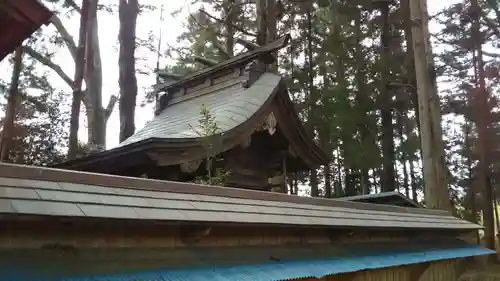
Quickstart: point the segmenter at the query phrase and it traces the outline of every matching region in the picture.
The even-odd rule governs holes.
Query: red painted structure
[[[1,60],[10,53],[26,39],[44,24],[47,24],[52,16],[52,12],[36,0],[0,0],[0,60]]]

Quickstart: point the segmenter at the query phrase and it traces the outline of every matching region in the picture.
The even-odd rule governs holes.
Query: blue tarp
[[[59,278],[56,280],[67,281],[133,281],[137,280],[146,281],[161,281],[165,280],[172,281],[232,281],[236,280],[245,281],[264,281],[285,280],[298,278],[315,277],[320,278],[328,275],[366,270],[413,264],[433,261],[468,257],[482,255],[492,254],[494,251],[460,241],[452,246],[448,245],[444,248],[437,248],[416,250],[415,247],[409,247],[409,250],[399,249],[395,251],[374,254],[373,252],[362,255],[358,252],[354,255],[328,258],[290,261],[251,265],[226,267],[212,267],[181,269],[170,269],[103,276],[86,276]],[[48,280],[41,276],[34,276],[27,273],[22,274],[10,272],[6,275],[0,276],[1,280],[12,281],[23,281]]]

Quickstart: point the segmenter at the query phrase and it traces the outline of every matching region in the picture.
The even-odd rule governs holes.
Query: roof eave
[[[51,168],[66,169],[78,169],[83,167],[87,167],[97,162],[104,161],[113,158],[133,153],[133,152],[144,151],[151,148],[158,147],[163,147],[167,144],[165,140],[159,139],[151,138],[142,141],[129,144],[130,145],[121,146],[108,150],[87,155],[87,156],[82,157],[55,164],[50,166]]]
[[[17,20],[12,20],[8,28],[17,28],[16,36],[9,38],[4,38],[4,40],[10,39],[7,43],[3,44],[2,48],[0,48],[0,60],[1,60],[10,53],[26,39],[42,26],[48,24],[54,14],[47,8],[37,0],[6,0],[3,6],[15,11],[25,18],[27,22],[21,22]]]
[[[290,99],[283,81],[281,87],[282,92],[277,97],[277,105],[275,108],[277,117],[279,118],[278,123],[287,128],[284,133],[288,135],[289,140],[291,144],[294,144],[294,149],[305,162],[312,168],[313,168],[330,163],[330,158],[323,148],[315,141],[311,135],[307,133],[302,122],[298,116],[292,101]]]

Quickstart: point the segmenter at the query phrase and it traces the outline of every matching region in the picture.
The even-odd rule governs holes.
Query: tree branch
[[[485,51],[483,51],[483,54],[490,57],[499,58],[500,56],[500,54],[493,53]]]
[[[110,98],[109,102],[104,111],[105,115],[105,122],[107,122],[113,111],[116,104],[118,100],[118,98],[116,95],[112,95]]]
[[[238,38],[235,43],[242,45],[242,46],[251,51],[252,51],[260,47],[258,44],[254,43],[244,39],[240,38]]]
[[[248,36],[252,36],[255,37],[258,35],[250,32],[245,30],[241,27],[233,24],[230,25],[238,31]],[[212,19],[218,22],[224,23],[224,19],[220,19],[216,17],[211,15],[202,9],[199,9],[199,12],[203,13],[203,14]]]
[[[159,77],[169,79],[175,80],[179,80],[183,78],[183,76],[171,73],[165,72],[166,71],[157,70],[156,73]]]
[[[33,58],[51,69],[72,89],[76,86],[74,82],[62,69],[62,68],[47,57],[41,54],[35,50],[28,46],[23,46],[23,52],[26,53]],[[90,106],[90,102],[88,92],[87,90],[82,92],[82,101],[85,106],[86,107]]]
[[[213,30],[213,28],[207,25],[204,25],[198,21],[194,15],[190,13],[189,15],[190,17],[198,26],[199,27],[207,31],[212,33],[214,36],[210,36],[210,40],[211,42],[218,51],[226,58],[230,58],[230,57],[227,51],[217,39],[216,36],[219,36],[224,37],[224,36],[221,32]]]
[[[64,26],[62,22],[58,16],[54,15],[51,19],[51,22],[57,30],[66,44],[71,55],[74,61],[75,59],[76,61],[76,53],[77,49],[76,44],[73,38]]]
[[[47,57],[41,54],[30,47],[28,46],[23,46],[22,49],[24,53],[26,53],[44,65],[50,68],[59,75],[59,77],[67,83],[69,87],[74,88],[75,84],[73,80],[64,72],[62,68]]]
[[[65,0],[65,5],[66,5],[73,8],[74,9],[79,13],[81,13],[81,8],[72,0]]]
[[[194,61],[202,64],[209,67],[213,66],[217,64],[218,64],[218,62],[213,60],[208,59],[200,56],[194,56],[193,59]]]

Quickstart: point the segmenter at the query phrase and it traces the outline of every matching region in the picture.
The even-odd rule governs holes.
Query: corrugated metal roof
[[[250,199],[243,199],[194,194],[184,194],[167,192],[129,189],[96,185],[89,185],[60,182],[38,181],[9,178],[0,178],[0,214],[14,214],[60,216],[171,221],[240,223],[255,224],[296,225],[336,227],[404,228],[417,229],[453,229],[458,230],[477,229],[481,226],[454,217],[445,213],[429,214],[372,210],[329,206],[323,206]]]
[[[330,256],[325,256],[321,252],[316,256],[308,254],[300,259],[273,261],[267,259],[266,263],[228,266],[210,266],[212,260],[206,260],[204,265],[188,268],[167,269],[138,272],[129,272],[121,274],[81,276],[50,278],[44,280],[84,281],[89,280],[112,281],[130,281],[134,280],[149,281],[155,281],[164,280],[169,281],[216,280],[227,281],[231,280],[252,281],[269,281],[313,277],[320,278],[329,275],[406,265],[434,261],[492,254],[494,251],[460,241],[453,240],[451,241],[440,241],[400,244],[396,247],[393,245],[382,250],[373,242],[374,247],[355,247],[350,251],[331,251]],[[40,280],[40,274],[32,273],[28,270],[17,271],[7,268],[0,271],[1,280],[27,281]],[[52,273],[46,275],[56,276]]]
[[[243,123],[255,114],[271,96],[281,81],[281,77],[271,73],[264,73],[251,87],[247,88],[242,87],[241,82],[246,78],[242,76],[233,80],[224,88],[220,89],[220,86],[215,86],[217,89],[202,95],[171,105],[156,116],[140,130],[118,145],[123,146],[133,143],[152,138],[165,139],[199,138],[200,136],[197,132],[199,128],[200,111],[202,105],[206,106],[210,111],[210,113],[216,120],[222,132],[228,131]]]
[[[190,280],[205,281],[221,280],[226,281],[233,280],[248,281],[271,281],[295,279],[308,277],[317,278],[335,274],[353,272],[370,269],[384,268],[441,260],[491,254],[496,253],[491,250],[472,245],[462,245],[454,248],[442,249],[432,249],[427,251],[388,253],[381,254],[374,256],[361,256],[346,258],[285,262],[280,262],[269,264],[242,266],[198,269],[170,270],[143,273],[108,276],[97,280],[118,281],[129,281],[133,280],[154,281],[160,280],[171,281],[186,281]],[[87,278],[65,279],[68,281],[77,281],[96,280]]]

